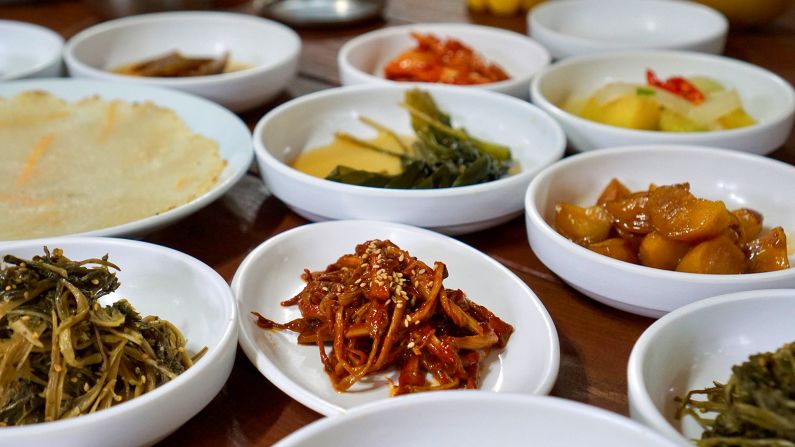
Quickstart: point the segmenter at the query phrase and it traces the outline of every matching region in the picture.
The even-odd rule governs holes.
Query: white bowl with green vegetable
[[[795,421],[791,408],[792,384],[795,377],[793,366],[794,347],[776,352],[786,344],[795,341],[795,334],[792,330],[792,316],[795,312],[795,289],[749,291],[718,296],[683,307],[658,320],[643,333],[634,346],[628,364],[628,396],[631,417],[683,445],[692,444],[688,439],[700,439],[706,427],[712,432],[696,446],[733,445],[783,446],[791,445],[795,438],[791,428]],[[708,392],[713,401],[709,406],[725,415],[716,424],[703,427],[686,411],[677,417],[683,402],[674,399],[687,399],[687,391],[716,387],[715,382],[726,385],[731,376],[731,387],[719,386]],[[714,412],[702,413],[696,408],[704,406],[707,394],[691,394],[686,407],[697,416],[712,420],[718,413]],[[713,435],[746,438],[744,444],[735,440],[718,443]],[[779,427],[779,437],[772,431],[760,430],[752,421],[757,421],[768,428]],[[753,427],[769,440],[765,441],[750,434]],[[732,403],[727,405],[721,396],[732,395]],[[758,354],[753,364],[747,363],[750,357]],[[735,424],[742,420],[745,425]]]
[[[337,88],[297,98],[272,110],[257,124],[254,134],[255,152],[263,178],[269,190],[299,214],[310,220],[369,219],[404,223],[433,229],[450,234],[466,233],[497,225],[521,214],[523,194],[532,177],[544,167],[561,158],[565,147],[565,136],[556,122],[536,107],[518,99],[487,91],[441,86],[423,86],[419,92],[407,86],[369,85]],[[410,113],[415,117],[422,138],[418,138],[411,124]],[[444,123],[440,111],[449,114],[450,122]],[[429,105],[428,93],[438,110]],[[333,172],[334,181],[326,179]],[[408,99],[409,106],[400,106]],[[404,98],[407,91],[415,92]]]
[[[772,72],[745,62],[721,56],[677,51],[627,51],[574,57],[552,65],[537,76],[531,86],[532,101],[555,118],[563,127],[572,145],[580,152],[608,147],[642,144],[677,144],[719,147],[759,154],[767,154],[779,148],[786,140],[791,132],[795,110],[795,92],[789,83]]]
[[[150,446],[169,435],[205,407],[222,388],[233,367],[237,337],[237,310],[232,293],[225,280],[209,266],[179,251],[144,242],[109,238],[70,237],[0,243],[0,260],[7,255],[16,256],[0,263],[0,360],[0,374],[5,382],[0,389],[0,422],[0,446]],[[106,256],[119,270],[99,259]],[[43,247],[48,246],[52,257],[45,257]],[[57,349],[50,349],[55,338]],[[160,319],[146,319],[149,314]],[[62,257],[55,250],[62,249]]]

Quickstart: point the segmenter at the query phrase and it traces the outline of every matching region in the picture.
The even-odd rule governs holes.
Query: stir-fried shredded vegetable
[[[770,352],[753,355],[746,362],[733,366],[731,376],[725,385],[714,381],[714,386],[703,389],[689,391],[685,397],[677,400],[682,402],[676,416],[680,418],[687,414],[693,417],[704,429],[702,437],[697,443],[697,447],[727,447],[731,446],[748,447],[756,446],[777,447],[795,447],[795,343],[788,343],[774,352]],[[694,396],[704,395],[707,400],[695,400]]]
[[[186,351],[184,337],[170,322],[151,316],[142,318],[125,299],[105,307],[97,300],[119,288],[119,281],[111,269],[121,270],[106,258],[73,261],[65,257],[59,248],[50,253],[45,246],[44,255],[27,261],[8,254],[4,258],[5,265],[0,265],[0,425],[20,425],[69,418],[103,409],[141,395],[172,379],[187,369],[205,352],[206,348],[192,358]]]
[[[487,309],[469,300],[462,290],[445,289],[442,282],[447,276],[445,264],[437,261],[430,267],[389,241],[374,240],[358,245],[354,254],[345,254],[323,271],[311,272],[306,269],[302,276],[308,285],[297,295],[281,304],[285,306],[297,305],[303,317],[284,324],[278,324],[254,312],[259,326],[268,329],[286,329],[299,333],[298,342],[302,344],[316,344],[325,369],[336,391],[345,391],[368,374],[383,372],[395,366],[399,371],[399,380],[390,387],[393,395],[422,391],[458,388],[474,388],[478,387],[480,363],[491,349],[504,347],[514,329]],[[325,343],[332,343],[331,351],[327,353]]]

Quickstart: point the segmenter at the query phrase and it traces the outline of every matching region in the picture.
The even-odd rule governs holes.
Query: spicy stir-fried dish
[[[61,249],[54,249],[51,254],[45,247],[43,255],[26,260],[7,254],[3,259],[5,265],[0,265],[0,425],[21,425],[69,418],[101,410],[144,394],[169,381],[190,367],[207,349],[192,357],[186,352],[184,336],[171,323],[153,316],[141,317],[129,302],[122,299],[111,305],[100,305],[99,299],[117,289],[120,284],[113,270],[120,269],[106,258],[73,261],[65,257]]]
[[[444,288],[443,281],[447,276],[446,265],[436,260],[432,268],[389,241],[373,240],[356,246],[355,253],[343,255],[323,271],[312,272],[306,269],[301,277],[308,283],[298,295],[281,304],[285,306],[298,306],[302,317],[284,324],[276,323],[253,311],[259,326],[266,329],[290,330],[298,333],[298,343],[317,345],[324,368],[336,390],[345,391],[369,374],[384,373],[396,367],[400,377],[391,387],[391,395],[422,391],[461,388],[474,388],[478,387],[480,364],[491,349],[504,347],[514,329],[487,309],[469,300],[463,291]],[[329,352],[326,348],[327,343],[332,346]]]
[[[451,38],[442,40],[431,34],[422,34],[412,31],[411,36],[417,42],[417,46],[401,54],[389,62],[384,69],[384,74],[387,79],[398,81],[442,83],[464,85],[481,84],[511,79],[508,75],[499,65],[486,61],[469,47],[458,40]]]
[[[690,414],[704,430],[701,438],[697,443],[698,447],[759,446],[782,447],[795,445],[795,409],[792,404],[795,397],[795,344],[789,343],[775,351],[752,355],[746,362],[733,366],[731,376],[725,384],[716,382],[710,387],[689,391],[683,399],[677,398],[681,405],[676,414],[677,419]],[[706,400],[696,398],[702,395]]]

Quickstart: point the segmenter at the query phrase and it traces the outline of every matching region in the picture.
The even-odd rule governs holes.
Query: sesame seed
[[[401,308],[403,307],[403,303],[402,302],[398,302],[396,305],[396,308]]]
[[[116,402],[120,402],[122,399],[123,398],[119,395],[114,395],[114,398],[113,398]]]
[[[90,388],[89,384],[86,382],[83,387],[84,391],[88,391]]]
[[[9,285],[8,284],[5,288],[5,291],[9,291],[11,290],[11,286]]]
[[[399,262],[403,262],[404,258],[404,256],[402,252],[398,259]]]
[[[72,377],[70,380],[71,383],[76,383],[78,381],[77,377]]]
[[[425,273],[426,270],[423,268],[424,269],[420,269],[418,272],[418,274],[422,274]]]
[[[358,284],[361,283],[362,279],[363,278],[358,278],[354,283],[354,284]]]
[[[420,320],[415,320],[414,323],[414,325],[418,325],[420,324]]]
[[[100,284],[99,283],[99,280],[95,278],[91,280],[91,284],[96,285]]]
[[[409,349],[412,349],[415,345],[416,344],[412,341],[407,344],[407,348]]]
[[[54,363],[53,368],[55,371],[55,372],[60,373],[63,369],[61,365],[59,364],[55,364]]]
[[[23,315],[21,318],[22,321],[26,321],[30,320],[31,317],[28,315]]]

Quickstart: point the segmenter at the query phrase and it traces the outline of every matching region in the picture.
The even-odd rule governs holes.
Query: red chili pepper
[[[688,80],[682,77],[670,77],[664,82],[660,80],[652,70],[648,69],[646,71],[646,76],[648,85],[660,88],[682,97],[695,104],[701,104],[704,100],[704,94]]]

